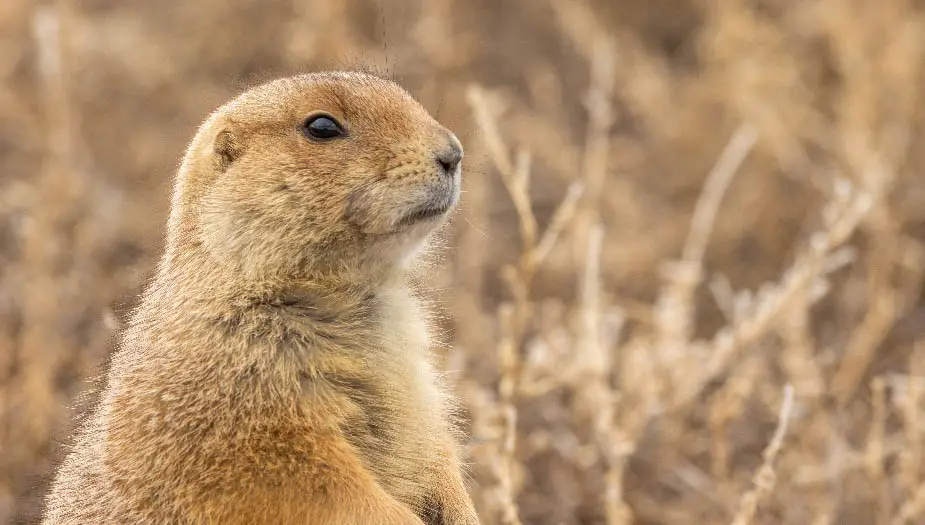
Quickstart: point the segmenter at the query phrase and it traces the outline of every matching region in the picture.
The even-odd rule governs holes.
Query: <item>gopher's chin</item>
[[[425,251],[430,239],[447,221],[455,209],[455,199],[450,199],[444,202],[419,204],[406,209],[392,225],[384,232],[372,235],[368,238],[371,242],[368,253],[375,259],[388,262],[402,268],[410,268],[418,258],[419,254]]]

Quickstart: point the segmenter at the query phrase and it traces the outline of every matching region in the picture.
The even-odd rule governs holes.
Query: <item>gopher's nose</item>
[[[441,167],[445,174],[450,175],[454,174],[461,161],[463,154],[462,148],[457,140],[451,140],[449,144],[435,154],[436,160]]]

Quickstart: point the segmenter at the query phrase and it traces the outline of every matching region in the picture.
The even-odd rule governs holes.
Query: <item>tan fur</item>
[[[421,204],[443,200],[451,209],[458,199],[460,175],[442,173],[433,155],[459,142],[403,90],[387,80],[359,73],[321,73],[277,80],[248,91],[211,114],[192,141],[177,176],[164,255],[112,361],[107,384],[60,470],[47,501],[45,524],[422,524],[472,525],[479,523],[464,485],[450,418],[450,404],[430,363],[425,312],[407,284],[407,261],[446,216],[407,219]],[[348,137],[317,144],[298,130],[306,117],[320,110],[335,116],[348,130]]]

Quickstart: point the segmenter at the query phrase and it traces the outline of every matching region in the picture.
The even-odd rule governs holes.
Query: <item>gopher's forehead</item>
[[[327,112],[337,117],[349,120],[386,120],[396,124],[421,119],[429,119],[429,113],[400,86],[383,78],[360,72],[325,72],[307,74],[275,80],[248,90],[235,99],[226,109],[232,118],[236,117],[255,123],[260,122],[268,124],[282,120],[299,119],[315,112]]]
[[[423,117],[424,110],[403,88],[392,82],[363,73],[330,73],[308,80],[293,103],[304,111],[324,110],[335,111],[348,118],[363,118],[372,119],[400,115],[406,118]],[[311,104],[328,104],[328,108],[312,108]]]

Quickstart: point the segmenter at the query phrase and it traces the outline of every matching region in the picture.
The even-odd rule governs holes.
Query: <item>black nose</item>
[[[454,174],[461,161],[463,154],[462,148],[457,141],[453,140],[443,149],[436,153],[436,160],[446,174]]]

